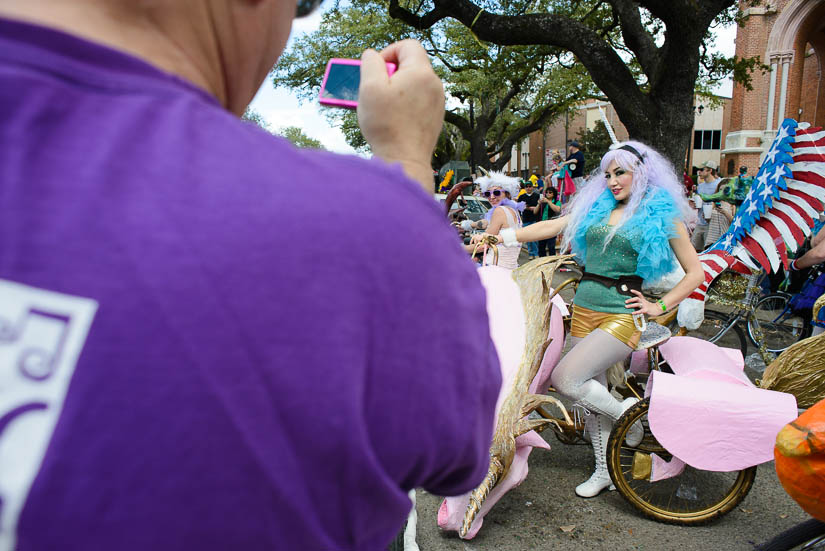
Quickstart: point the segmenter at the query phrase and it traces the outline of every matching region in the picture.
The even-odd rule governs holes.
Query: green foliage
[[[364,152],[368,151],[368,145],[361,132],[355,111],[349,110],[338,109],[333,111],[328,112],[328,118],[334,121],[336,116],[340,128],[348,144],[357,151]]]
[[[439,140],[434,163],[457,158],[469,158],[471,141],[474,145],[474,163],[490,166],[489,157],[500,153],[504,163],[510,154],[511,146],[533,129],[539,128],[568,105],[594,95],[596,91],[583,68],[577,64],[566,70],[560,63],[561,50],[546,46],[502,46],[482,44],[462,23],[445,19],[432,28],[420,31],[388,16],[389,0],[353,0],[345,6],[338,5],[324,14],[319,30],[299,38],[282,56],[271,74],[273,85],[291,88],[303,100],[316,101],[327,61],[332,57],[357,58],[365,48],[380,49],[400,39],[413,38],[421,41],[433,59],[435,71],[443,81],[448,96],[445,127]],[[357,150],[365,151],[368,146],[361,135],[354,112],[340,109],[327,109],[325,113],[331,123],[340,127],[348,143]]]
[[[585,158],[585,166],[589,172],[599,166],[601,159],[613,143],[603,121],[598,120],[592,130],[584,129],[578,133],[578,139]]]
[[[579,65],[585,66],[607,100],[611,102],[631,135],[653,145],[676,164],[682,164],[694,120],[691,107],[696,93],[708,95],[717,84],[731,76],[745,87],[751,87],[750,76],[754,70],[765,70],[758,57],[742,59],[712,53],[711,49],[721,27],[742,23],[745,8],[755,4],[758,0],[518,0],[389,0],[391,15],[418,30],[434,29],[448,19],[460,21],[469,34],[471,28],[481,38],[497,44],[557,47],[555,62],[572,69]],[[578,96],[583,100],[596,94],[592,93]]]
[[[293,45],[283,53],[269,76],[275,86],[289,88],[303,101],[316,102],[328,60],[332,58],[358,58],[366,48],[380,49],[398,40],[411,36],[410,30],[402,23],[391,19],[386,15],[386,7],[382,1],[379,9],[366,10],[352,6],[344,8],[334,7],[323,14],[319,31],[305,35],[294,41]],[[351,110],[335,108],[325,108],[324,113],[329,122],[341,130],[348,144],[358,151],[366,151],[368,146],[361,133],[355,112]]]
[[[432,164],[435,168],[440,167],[452,160],[469,161],[470,156],[469,145],[455,126],[449,124],[445,124],[440,135],[433,155]]]
[[[584,24],[595,31],[625,59],[637,82],[642,89],[647,89],[650,76],[642,71],[631,47],[626,44],[620,21],[611,7],[611,3],[600,0],[512,0],[508,1],[494,0],[475,0],[477,5],[492,13],[507,15],[516,15],[548,13],[566,17]],[[744,26],[745,16],[737,2],[721,10],[706,31],[701,49],[700,73],[697,82],[697,92],[706,93],[729,77],[751,90],[751,75],[754,70],[770,70],[760,60],[758,56],[751,58],[737,58],[710,52],[719,29],[734,24]],[[661,47],[666,37],[665,23],[640,4],[641,23],[647,36],[657,47]],[[433,0],[401,0],[399,5],[416,14],[425,13],[433,9]],[[746,8],[762,4],[762,0],[746,0],[741,4]],[[568,66],[573,64],[573,57],[561,55],[560,60]]]
[[[748,91],[753,90],[752,83],[752,74],[757,70],[763,73],[770,70],[770,67],[762,63],[759,56],[740,58],[734,55],[730,57],[710,51],[710,47],[714,45],[717,32],[720,28],[735,24],[743,28],[746,19],[743,12],[738,5],[733,5],[719,13],[707,30],[701,47],[700,72],[696,84],[696,94],[711,95],[714,87],[728,78],[732,78],[735,83],[742,84]],[[742,4],[746,7],[758,5],[761,0],[748,0]]]
[[[306,135],[300,127],[290,126],[278,130],[277,134],[282,136],[298,147],[313,149],[325,149],[322,143],[319,141]]]
[[[323,14],[319,30],[305,35],[294,41],[293,45],[281,55],[270,76],[274,85],[290,88],[303,100],[316,101],[328,59],[333,58],[359,58],[362,52],[368,48],[380,49],[400,39],[411,37],[414,33],[402,23],[389,18],[386,13],[387,7],[384,1],[356,1],[346,8],[334,7]],[[342,113],[337,109],[330,109],[329,114]]]
[[[760,57],[756,56],[747,58],[739,58],[735,56],[729,58],[718,54],[711,54],[707,59],[702,62],[708,79],[712,82],[718,82],[730,76],[737,83],[741,84],[749,91],[753,91],[752,80],[752,75],[757,70],[763,73],[770,71],[770,66],[762,63]]]
[[[241,118],[246,121],[250,122],[257,125],[268,132],[273,132],[268,122],[256,111],[248,107],[247,108]]]

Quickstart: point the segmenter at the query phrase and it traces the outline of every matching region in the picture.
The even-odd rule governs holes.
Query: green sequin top
[[[636,274],[638,254],[632,245],[627,233],[623,228],[616,233],[605,250],[604,243],[611,228],[608,224],[595,224],[586,231],[587,260],[586,267],[588,272],[613,278],[632,275]],[[610,313],[630,314],[634,311],[625,307],[625,302],[629,297],[622,295],[613,287],[609,288],[595,281],[589,280],[581,283],[577,289],[573,304],[599,312]]]

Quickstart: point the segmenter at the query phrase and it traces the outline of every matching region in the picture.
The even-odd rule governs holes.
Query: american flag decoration
[[[819,127],[813,128],[807,123],[798,123],[792,119],[784,119],[771,146],[765,155],[751,189],[736,213],[727,232],[710,247],[699,255],[705,274],[705,281],[680,305],[678,319],[680,325],[691,330],[698,328],[702,321],[707,289],[715,278],[727,268],[747,275],[760,269],[769,273],[778,271],[781,265],[787,270],[790,264],[786,248],[795,252],[811,232],[825,206],[825,131]]]

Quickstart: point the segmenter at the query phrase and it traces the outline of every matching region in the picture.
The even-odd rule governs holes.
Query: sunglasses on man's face
[[[298,0],[296,6],[296,18],[299,18],[307,16],[317,9],[323,0]]]
[[[503,192],[500,190],[495,190],[491,191],[487,191],[483,192],[483,195],[488,198],[492,196],[490,195],[497,197],[501,196]]]

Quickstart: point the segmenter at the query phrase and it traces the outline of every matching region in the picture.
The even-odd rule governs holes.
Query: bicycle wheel
[[[649,467],[652,453],[669,462],[673,457],[659,443],[650,430],[648,420],[649,397],[628,409],[616,423],[608,441],[607,457],[608,469],[612,480],[620,494],[634,507],[648,517],[663,523],[683,525],[699,525],[709,523],[734,509],[748,493],[755,479],[756,466],[733,472],[720,472],[700,470],[687,465],[681,474],[655,482],[649,482]],[[637,420],[644,427],[644,436],[639,446],[629,447],[624,440],[628,431]]]
[[[792,527],[776,536],[769,541],[757,547],[757,551],[789,551],[801,545],[800,550],[818,550],[825,549],[825,523],[815,519],[810,519]]]
[[[742,329],[737,322],[732,325],[733,319],[731,316],[715,311],[706,309],[704,313],[704,320],[698,329],[689,332],[688,335],[702,339],[716,344],[721,347],[739,349],[742,353],[743,357],[747,357],[747,340]]]
[[[749,339],[758,346],[757,331],[761,330],[767,350],[773,353],[780,353],[799,340],[806,337],[810,332],[811,328],[802,317],[791,310],[789,305],[790,296],[783,293],[773,293],[764,297],[757,302],[747,321],[747,331]]]

